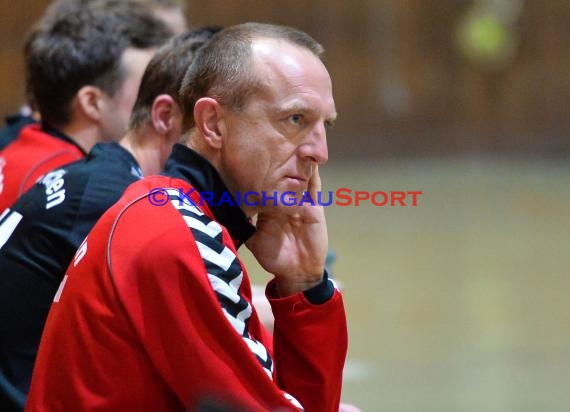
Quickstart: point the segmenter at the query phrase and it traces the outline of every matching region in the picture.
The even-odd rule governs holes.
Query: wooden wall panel
[[[16,1],[6,0],[0,0],[0,113],[2,117],[17,110],[24,101],[24,76],[22,50],[26,33],[33,23],[42,13],[49,2],[48,0],[20,0]]]
[[[531,153],[570,152],[570,118],[567,107],[570,100],[570,3],[566,0],[524,1],[524,8],[517,27],[520,42],[518,52],[512,64],[500,73],[485,73],[467,64],[457,52],[454,35],[460,18],[471,0],[443,0],[428,3],[424,0],[271,0],[211,0],[207,2],[188,1],[188,16],[193,25],[213,24],[228,25],[248,21],[260,21],[292,25],[308,31],[327,48],[325,61],[332,75],[339,118],[338,126],[331,134],[331,149],[353,153],[392,154],[436,153],[480,151],[525,151]],[[15,111],[23,99],[23,77],[20,53],[25,31],[43,10],[48,0],[25,0],[17,2],[1,0],[0,36],[2,43],[0,51],[0,116]]]

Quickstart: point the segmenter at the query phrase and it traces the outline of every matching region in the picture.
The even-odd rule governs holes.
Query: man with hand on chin
[[[323,48],[305,33],[288,27],[250,23],[221,30],[200,52],[186,74],[180,93],[184,134],[182,143],[175,146],[162,176],[150,176],[131,185],[120,200],[100,218],[72,262],[54,300],[43,335],[26,410],[79,409],[156,411],[161,410],[194,410],[207,399],[249,411],[287,410],[338,411],[347,341],[346,321],[342,297],[323,269],[328,245],[323,207],[306,204],[292,208],[278,205],[234,206],[217,201],[226,195],[254,191],[260,194],[310,191],[313,196],[321,189],[317,166],[327,160],[326,128],[336,117],[330,77],[320,58]],[[236,249],[245,242],[264,269],[275,275],[265,290],[275,316],[274,337],[268,335],[251,304],[251,285]],[[171,201],[158,207],[149,202],[149,193],[161,187]],[[199,192],[213,192],[212,203],[201,202]],[[255,228],[250,220],[257,215]]]

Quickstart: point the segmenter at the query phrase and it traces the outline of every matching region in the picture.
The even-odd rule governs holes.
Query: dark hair
[[[183,0],[138,0],[148,4],[148,5],[152,7],[159,7],[171,9],[179,9],[183,11],[186,9],[186,2]]]
[[[256,23],[246,23],[225,29],[216,34],[207,45],[203,47],[196,57],[185,76],[180,91],[180,99],[184,113],[183,126],[186,131],[194,126],[193,108],[198,99],[208,96],[214,98],[222,104],[239,111],[247,98],[259,89],[260,85],[254,71],[251,70],[251,45],[253,40],[263,38],[282,40],[307,49],[320,58],[324,50],[322,46],[307,34],[297,29],[284,26]]]
[[[159,49],[148,65],[142,78],[137,97],[130,120],[129,129],[136,129],[149,120],[153,103],[156,97],[161,94],[169,94],[181,106],[178,93],[185,73],[195,57],[198,50],[221,28],[212,26],[188,32],[174,38],[168,43]]]
[[[156,8],[177,9],[184,11],[186,7],[186,3],[185,0],[134,0],[152,9]],[[51,12],[59,7],[64,3],[72,3],[79,4],[85,6],[89,6],[99,0],[56,0],[48,7],[47,12]]]
[[[100,88],[112,97],[124,81],[120,63],[123,52],[129,47],[140,48],[158,47],[172,35],[166,25],[157,19],[139,2],[131,0],[96,0],[86,5],[79,2],[61,1],[56,3],[33,28],[26,42],[25,51],[28,99],[40,112],[43,121],[54,126],[65,125],[70,119],[72,101],[79,89],[86,85],[92,85]]]

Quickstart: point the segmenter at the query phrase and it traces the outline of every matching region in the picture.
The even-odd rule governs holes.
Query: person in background
[[[146,3],[155,16],[160,19],[176,34],[180,34],[186,32],[188,29],[188,23],[186,17],[186,0],[139,0]]]
[[[137,0],[144,6],[158,19],[165,23],[171,32],[175,35],[182,34],[187,30],[188,26],[185,14],[185,0]],[[0,129],[0,152],[18,136],[22,128],[30,124],[36,123],[40,121],[40,115],[38,111],[33,111],[31,105],[27,104],[22,106],[19,112],[5,118],[6,125]],[[46,13],[54,13],[61,4],[67,2],[75,2],[87,5],[99,0],[60,0],[53,3]]]
[[[25,54],[28,95],[32,104],[37,108],[42,119],[41,124],[32,124],[21,129],[19,135],[0,153],[0,211],[9,206],[45,173],[63,165],[82,158],[98,141],[108,141],[124,133],[142,74],[156,47],[171,37],[171,33],[163,23],[155,18],[139,2],[127,0],[115,3],[101,0],[94,2],[88,7],[72,2],[64,1],[44,16],[31,32],[26,43]]]
[[[149,176],[130,185],[121,198],[99,220],[85,240],[68,269],[52,304],[40,345],[26,410],[78,409],[157,411],[193,410],[205,399],[214,399],[223,404],[238,405],[248,411],[287,410],[338,411],[347,346],[346,320],[342,298],[324,269],[328,244],[323,207],[307,205],[292,207],[264,204],[255,196],[248,198],[252,205],[233,203],[238,193],[312,192],[320,190],[318,166],[327,160],[326,128],[336,117],[330,76],[320,59],[322,47],[304,32],[281,26],[251,23],[221,30],[201,49],[185,76],[181,91],[184,133],[181,144],[175,145],[162,176]],[[246,270],[236,252],[244,242],[264,269],[274,276],[265,289],[276,319],[273,338],[267,333],[251,304],[251,289]],[[205,203],[199,193],[213,193],[212,203]]]

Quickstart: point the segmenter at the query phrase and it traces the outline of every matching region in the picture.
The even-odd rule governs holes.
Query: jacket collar
[[[187,181],[199,192],[211,192],[213,195],[213,199],[208,205],[216,220],[224,226],[228,230],[237,248],[254,234],[255,229],[250,220],[239,206],[234,206],[228,204],[228,202],[220,201],[223,194],[226,199],[229,192],[217,171],[210,162],[191,149],[181,144],[176,144],[167,162],[163,175],[182,179]],[[233,204],[235,205],[236,203],[232,197]]]
[[[41,123],[41,130],[46,133],[56,138],[64,141],[77,147],[86,157],[87,153],[83,150],[83,148],[77,144],[74,140],[59,130],[45,123]]]
[[[104,143],[98,143],[92,148],[87,157],[87,161],[103,157],[110,159],[116,160],[121,164],[129,165],[132,176],[139,178],[143,178],[143,173],[138,163],[133,154],[116,142],[106,142]]]

